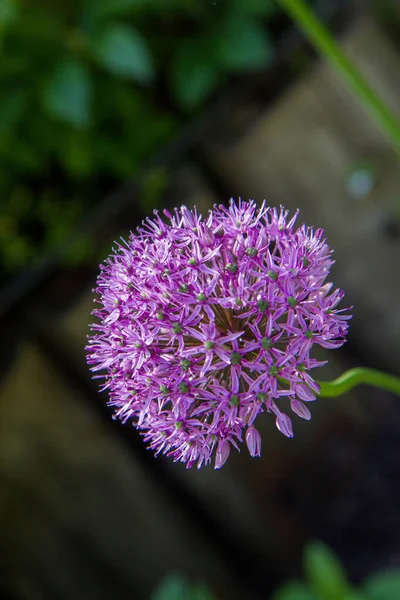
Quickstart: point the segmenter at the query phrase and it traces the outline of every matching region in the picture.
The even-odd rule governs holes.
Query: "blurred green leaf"
[[[313,542],[306,547],[305,552],[305,569],[307,578],[313,591],[322,598],[320,600],[344,600],[351,594],[352,589],[348,581],[347,576],[341,564],[331,550],[325,545],[319,542]]]
[[[233,71],[241,71],[254,70],[265,68],[270,62],[273,56],[273,46],[266,31],[256,19],[245,19],[236,13],[233,13],[225,22],[219,32],[218,30],[215,40],[215,45],[216,59],[223,68]]]
[[[24,111],[27,107],[28,99],[27,95],[22,91],[16,91],[8,90],[0,94],[0,134],[11,132],[22,116]]]
[[[353,590],[342,600],[370,600],[369,596],[362,591],[358,590]]]
[[[91,119],[92,89],[91,81],[87,70],[80,62],[69,60],[59,64],[51,79],[47,84],[43,93],[45,106],[50,113],[78,128],[88,126]]]
[[[34,260],[36,254],[47,251],[62,236],[69,235],[80,215],[63,209],[74,200],[84,213],[102,191],[103,180],[111,186],[130,176],[175,133],[183,120],[160,102],[148,85],[158,77],[166,78],[171,94],[181,108],[188,111],[199,109],[228,74],[263,67],[265,63],[268,35],[261,25],[270,15],[274,0],[73,0],[69,3],[58,0],[0,0],[0,31],[3,53],[0,76],[0,196],[7,213],[14,215],[11,221],[3,220],[2,235],[18,241],[14,244],[6,244],[12,258],[0,265],[0,275],[14,276],[15,270]],[[142,198],[144,203],[154,206],[161,201],[165,176],[154,176]],[[12,191],[16,181],[35,192],[34,202],[16,201]],[[194,600],[208,599],[206,588],[188,586]],[[50,201],[43,203],[38,199],[47,194]]]
[[[270,17],[280,10],[279,3],[275,0],[233,0],[231,6],[231,10],[236,10],[243,13],[258,16]]]
[[[135,10],[147,9],[152,4],[151,0],[90,0],[87,4],[90,11],[97,17],[107,17],[129,13]]]
[[[37,148],[27,140],[7,134],[0,137],[0,160],[5,161],[6,166],[11,163],[13,170],[20,170],[26,176],[27,174],[36,173],[46,168],[47,157],[37,152]]]
[[[176,56],[172,66],[170,75],[172,92],[175,99],[182,108],[190,110],[195,108],[202,104],[216,87],[218,82],[219,76],[218,68],[210,62],[206,62],[206,56],[200,52],[196,52],[196,49],[185,48]]]
[[[189,586],[185,578],[179,575],[171,575],[164,579],[151,596],[151,600],[188,600],[189,596]]]
[[[18,11],[18,5],[16,0],[0,0],[0,25],[6,25],[11,22],[17,17]]]
[[[73,130],[71,131],[66,131],[57,145],[56,150],[57,154],[60,158],[72,179],[79,179],[90,175],[94,161],[94,156],[91,141],[93,139],[84,132]]]
[[[190,585],[186,579],[179,575],[171,575],[166,578],[158,587],[152,595],[150,600],[216,600],[214,596],[205,584],[201,583]]]
[[[307,585],[299,582],[289,582],[277,590],[273,595],[271,600],[320,600]]]
[[[216,600],[215,596],[212,593],[208,587],[205,584],[199,583],[193,585],[190,590],[190,595],[188,600]]]
[[[390,571],[388,572],[375,574],[369,577],[364,583],[363,588],[367,594],[370,600],[400,600],[400,571]]]
[[[94,53],[99,63],[110,72],[116,75],[130,77],[143,84],[148,84],[152,82],[155,76],[152,60],[147,45],[146,41],[141,34],[136,30],[127,26],[119,25],[113,25],[106,29],[101,36],[96,42],[93,48]]]

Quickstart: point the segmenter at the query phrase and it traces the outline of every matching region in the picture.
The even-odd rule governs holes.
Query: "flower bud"
[[[252,457],[261,456],[261,436],[258,430],[253,426],[252,426],[247,429],[245,438],[246,442],[249,452]]]

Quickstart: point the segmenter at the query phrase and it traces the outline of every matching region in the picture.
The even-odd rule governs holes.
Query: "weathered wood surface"
[[[164,573],[178,570],[214,583],[221,599],[245,597],[242,586],[245,579],[254,585],[248,597],[265,596],[266,579],[276,571],[278,578],[296,570],[302,542],[314,532],[309,521],[299,519],[299,506],[310,505],[323,512],[316,499],[308,499],[317,487],[326,489],[327,506],[356,475],[363,458],[363,443],[378,413],[365,400],[374,396],[383,412],[390,402],[385,394],[359,391],[339,400],[321,400],[314,404],[312,422],[295,421],[296,438],[289,441],[276,431],[270,415],[261,420],[263,459],[250,460],[245,452],[232,458],[219,473],[210,469],[186,471],[183,466],[165,463],[172,478],[197,499],[202,509],[221,526],[214,534],[226,533],[225,546],[232,545],[232,562],[178,506],[171,505],[171,500],[115,432],[99,419],[96,405],[81,401],[82,390],[75,389],[28,335],[0,389],[0,473],[2,488],[0,524],[3,536],[5,581],[24,600],[39,598],[145,598]],[[326,66],[319,64],[255,121],[252,108],[230,115],[203,150],[217,175],[224,179],[233,196],[268,198],[273,203],[301,209],[302,220],[324,227],[337,256],[335,279],[347,292],[348,302],[356,306],[349,348],[362,349],[367,357],[398,371],[400,318],[395,306],[399,295],[398,269],[400,254],[399,240],[387,237],[385,227],[395,211],[400,181],[398,163],[385,140]],[[69,310],[61,312],[41,301],[29,308],[32,335],[41,328],[81,377],[89,379],[83,350],[91,313],[94,278]],[[373,83],[377,81],[396,112],[400,106],[400,61],[382,34],[370,21],[362,21],[348,34],[345,44]],[[165,199],[172,204],[195,204],[205,212],[217,199],[196,167],[188,165],[174,174]],[[377,185],[366,199],[356,200],[348,193],[345,182],[348,168],[367,158],[377,164]],[[338,374],[351,360],[345,352],[330,353],[330,363],[322,375],[327,378]],[[252,126],[243,130],[243,114],[252,114]]]

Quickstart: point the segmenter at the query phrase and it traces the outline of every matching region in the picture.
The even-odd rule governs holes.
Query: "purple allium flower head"
[[[283,411],[289,408],[302,419],[310,419],[311,414],[306,404],[316,398],[320,388],[310,374],[311,369],[324,364],[309,356],[314,344],[327,348],[339,348],[344,342],[350,317],[337,307],[344,293],[325,281],[333,261],[321,229],[295,226],[297,213],[290,219],[287,211],[240,200],[227,206],[215,206],[206,219],[183,206],[172,213],[164,211],[168,223],[157,214],[117,247],[102,268],[97,285],[101,308],[93,312],[102,322],[93,325],[87,348],[89,365],[104,378],[116,416],[125,421],[132,420],[156,454],[162,452],[191,467],[209,463],[215,455],[215,469],[226,463],[232,446],[237,449],[244,436],[251,456],[260,456],[261,437],[254,423],[261,412],[274,413],[278,430],[288,437],[293,437],[291,418]]]

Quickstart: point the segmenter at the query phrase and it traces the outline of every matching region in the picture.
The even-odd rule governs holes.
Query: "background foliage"
[[[273,47],[267,24],[276,14],[275,0],[106,0],[73,0],[67,3],[60,0],[0,0],[0,188],[1,202],[0,225],[0,276],[3,281],[37,259],[43,252],[64,239],[87,209],[125,178],[135,173],[143,162],[176,133],[181,124],[195,113],[233,75],[265,68],[273,56]]]
[[[338,559],[328,547],[318,541],[308,544],[304,554],[304,561],[305,581],[288,582],[274,593],[271,600],[398,600],[400,596],[400,572],[396,570],[373,574],[358,586],[353,586],[348,579],[346,572]],[[183,577],[179,575],[172,575],[163,581],[153,594],[150,600],[217,600],[212,591],[204,584],[190,583]]]

